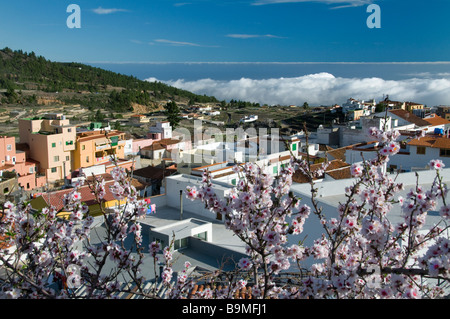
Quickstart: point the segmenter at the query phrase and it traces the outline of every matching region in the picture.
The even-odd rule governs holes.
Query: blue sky
[[[450,12],[450,0],[381,0],[377,1],[365,0],[172,0],[103,1],[91,0],[16,0],[3,2],[0,12],[0,47],[8,47],[38,54],[55,61],[98,62],[269,62],[397,62],[450,61],[450,24],[447,17]],[[69,29],[66,24],[67,16],[66,7],[72,3],[81,6],[81,29]],[[379,5],[381,12],[381,29],[369,29],[365,22],[370,14],[366,10],[371,2]]]

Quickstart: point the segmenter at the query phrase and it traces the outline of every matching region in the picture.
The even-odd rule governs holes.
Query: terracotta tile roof
[[[348,178],[350,171],[350,164],[347,163],[341,160],[331,160],[325,172],[325,173],[329,175],[335,179],[341,179]],[[293,176],[293,181],[297,183],[309,183],[309,178],[300,170],[296,170]],[[322,162],[317,164],[311,164],[311,171],[317,171],[322,166]]]
[[[338,169],[331,171],[327,171],[326,174],[336,180],[352,178],[351,170],[350,166],[349,166],[339,169]]]
[[[434,135],[429,135],[419,139],[415,139],[411,140],[408,144],[410,145],[417,146],[422,146],[434,148],[450,149],[450,138]]]
[[[106,173],[102,174],[95,174],[95,176],[91,175],[87,175],[85,180],[91,183],[94,181],[94,178],[101,178],[106,182],[113,181],[113,178],[111,174],[109,173]]]
[[[328,160],[332,160],[334,159],[344,161],[346,160],[345,154],[347,150],[353,149],[353,148],[365,145],[371,143],[371,142],[367,143],[359,143],[335,149],[332,149],[328,151],[326,151],[327,157],[329,154],[332,158]]]
[[[35,160],[31,158],[27,158],[25,163],[27,164],[25,165],[36,165],[34,164],[39,165],[40,163],[40,162]]]
[[[326,154],[331,156],[332,158],[330,159],[334,159],[341,160],[345,161],[346,158],[345,155],[347,148],[345,147],[342,148],[334,149],[327,151],[327,153]]]
[[[423,119],[405,110],[401,109],[397,109],[395,110],[389,110],[389,112],[403,119],[420,127],[424,126],[428,126],[431,124],[429,123]]]
[[[142,148],[142,150],[151,150],[149,151],[158,150],[167,149],[167,146],[170,145],[174,145],[179,143],[182,141],[175,139],[168,138],[166,139],[162,139],[154,142],[150,145]]]
[[[289,155],[285,155],[287,156],[283,156],[276,158],[270,159],[270,163],[274,163],[281,162],[286,160],[290,160],[291,158],[291,156]]]
[[[144,188],[150,184],[144,183],[134,178],[131,181],[131,185],[135,187],[136,190],[141,190],[146,189]]]
[[[436,115],[436,116],[428,118],[424,118],[425,121],[429,123],[429,124],[433,126],[440,125],[450,124],[450,121],[447,120],[441,117]]]
[[[215,166],[228,163],[229,162],[224,161],[224,162],[213,163],[213,164],[206,165],[199,167],[194,168],[191,170],[198,171],[202,171],[206,168]]]
[[[233,171],[229,171],[229,172],[218,174],[212,177],[215,178],[219,178],[235,174],[237,174]]]
[[[141,148],[141,150],[147,150],[152,151],[161,150],[165,149],[162,145],[156,142],[154,142],[154,143],[148,146]]]
[[[45,201],[48,206],[54,206],[58,212],[64,208],[63,199],[64,201],[64,195],[68,194],[74,189],[66,189],[62,190],[56,191],[41,194],[41,196]],[[89,206],[97,203],[94,196],[89,187],[86,185],[79,188],[79,191],[81,195],[81,200]],[[109,187],[113,185],[114,181],[106,181],[105,184],[105,192],[104,201],[112,201],[116,199],[111,192]]]
[[[298,151],[298,156],[299,156],[305,159],[308,157],[308,154],[307,153]],[[309,159],[312,160],[318,159],[320,157],[309,154]]]
[[[0,171],[9,169],[14,168],[14,165],[10,164],[6,164],[2,166],[0,166]]]
[[[319,151],[326,151],[328,152],[334,150],[333,148],[325,144],[319,144]]]
[[[167,139],[162,139],[154,143],[158,143],[162,145],[170,145],[177,144],[181,142],[180,140],[169,138],[165,138]]]

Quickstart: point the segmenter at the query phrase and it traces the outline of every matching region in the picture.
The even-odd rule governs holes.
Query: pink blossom
[[[352,176],[357,177],[361,176],[363,171],[363,167],[359,164],[353,164],[351,167],[351,172]]]
[[[252,263],[249,258],[244,258],[246,257],[242,258],[241,258],[239,262],[239,267],[244,270],[248,270],[250,267],[251,269]]]
[[[449,220],[450,218],[450,205],[444,205],[446,206],[442,206],[440,210],[440,214],[444,219]]]
[[[445,166],[445,165],[442,161],[437,159],[438,160],[431,160],[428,165],[429,165],[431,169],[434,169],[438,171],[439,170],[443,169]]]

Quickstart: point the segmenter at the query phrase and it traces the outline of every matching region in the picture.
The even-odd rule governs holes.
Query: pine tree
[[[169,102],[168,102],[166,106],[166,113],[167,119],[172,127],[172,128],[176,128],[178,126],[180,119],[180,110],[176,103],[173,101]]]

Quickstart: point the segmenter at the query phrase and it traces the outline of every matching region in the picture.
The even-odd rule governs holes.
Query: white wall
[[[205,209],[204,204],[198,200],[192,201],[186,198],[185,191],[187,186],[196,186],[197,190],[201,185],[201,179],[190,175],[186,175],[174,175],[166,178],[166,200],[167,206],[178,209],[180,209],[180,191],[182,191],[183,210],[191,213],[196,214],[200,217],[210,218],[215,218],[215,215],[207,209]],[[222,182],[214,181],[213,184],[213,188],[218,197],[223,199],[230,191],[232,186]]]
[[[388,169],[392,165],[396,165],[398,169],[409,171],[421,168],[428,168],[428,165],[431,160],[438,159],[442,160],[446,168],[450,167],[450,157],[440,157],[440,149],[436,148],[426,147],[426,154],[417,154],[417,146],[409,145],[409,154],[405,154],[399,153],[391,157],[387,165]],[[361,150],[347,150],[345,154],[346,156],[346,162],[350,164],[358,163],[363,161],[363,157],[361,155]],[[370,160],[376,157],[376,151],[363,151],[364,160]]]

